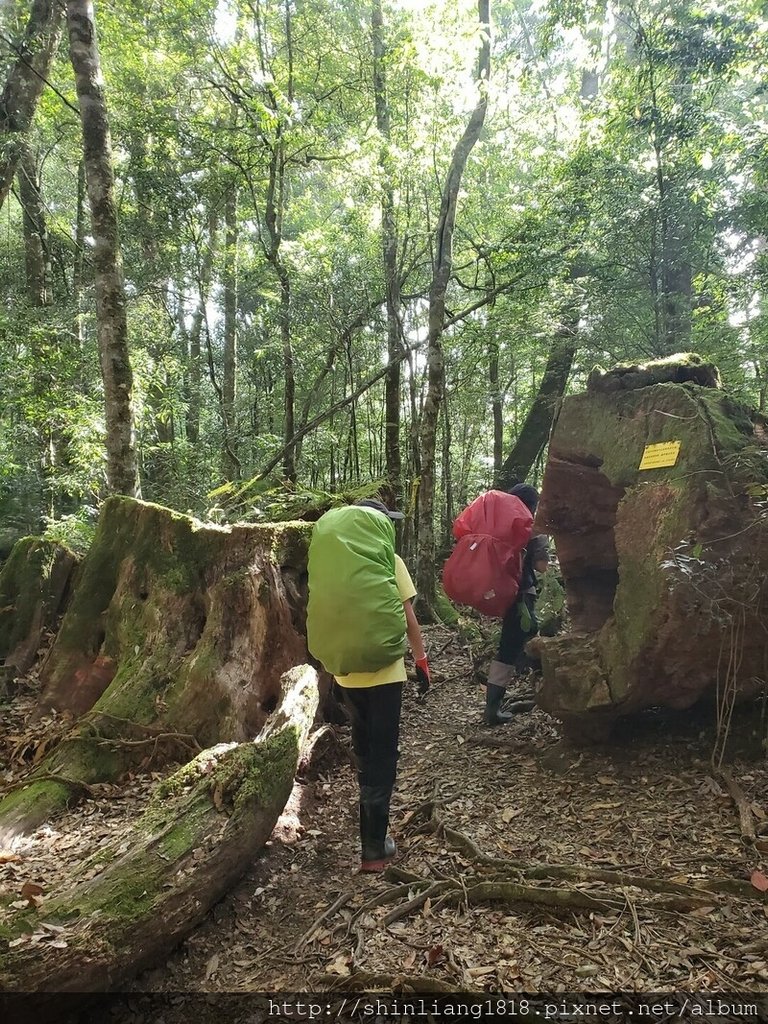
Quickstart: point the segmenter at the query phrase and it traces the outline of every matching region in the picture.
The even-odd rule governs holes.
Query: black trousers
[[[503,619],[499,648],[496,660],[505,664],[515,666],[520,672],[528,668],[528,661],[524,651],[525,644],[538,633],[538,624],[535,614],[536,595],[523,593],[508,610]],[[521,618],[521,606],[524,602],[530,616],[530,630],[524,630]]]
[[[353,746],[356,757],[359,787],[373,787],[391,792],[396,776],[403,682],[398,682],[376,686],[356,688],[340,687],[344,704],[350,716]]]

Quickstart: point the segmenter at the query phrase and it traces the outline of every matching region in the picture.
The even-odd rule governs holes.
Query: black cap
[[[535,514],[537,508],[539,497],[538,491],[532,486],[528,484],[523,483],[513,486],[508,493],[517,497],[530,510],[532,514]]]
[[[353,503],[357,506],[371,508],[387,516],[392,520],[402,520],[406,517],[402,512],[390,510],[383,502],[373,499],[364,499]]]

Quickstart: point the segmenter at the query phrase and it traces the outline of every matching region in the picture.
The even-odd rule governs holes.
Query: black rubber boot
[[[361,872],[381,872],[398,852],[395,842],[387,833],[389,818],[389,808],[391,796],[391,788],[385,787],[360,786],[360,798]]]
[[[500,711],[500,706],[506,691],[505,687],[494,685],[490,683],[486,687],[486,702],[484,718],[485,725],[494,726],[507,723],[511,720],[513,715]]]

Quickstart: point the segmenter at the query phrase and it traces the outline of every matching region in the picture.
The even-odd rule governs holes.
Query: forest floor
[[[241,881],[173,955],[131,985],[132,992],[318,991],[333,987],[537,991],[768,991],[768,852],[768,838],[746,846],[740,839],[739,813],[720,776],[711,768],[712,728],[694,715],[647,716],[624,725],[611,743],[582,750],[561,742],[555,721],[537,709],[493,730],[481,726],[482,692],[472,680],[472,658],[457,633],[435,626],[427,633],[433,656],[434,686],[424,703],[408,687],[403,714],[400,769],[391,821],[401,852],[389,877],[357,875],[357,794],[352,765],[346,760],[298,784],[271,840]],[[133,820],[159,775],[145,772],[120,787],[104,787],[78,808],[45,826],[15,851],[0,853],[0,894],[41,904],[70,880],[78,860],[115,836]],[[52,722],[31,726],[26,716],[35,702],[33,678],[0,720],[0,762],[6,766],[3,789],[17,781],[51,731]],[[759,835],[768,820],[768,761],[735,758],[728,768],[745,795]],[[547,864],[587,868],[580,876],[532,880],[526,870]],[[691,888],[714,879],[731,879],[733,893],[691,892]],[[671,892],[656,892],[640,886],[645,879],[662,879]],[[43,946],[63,936],[40,934]]]

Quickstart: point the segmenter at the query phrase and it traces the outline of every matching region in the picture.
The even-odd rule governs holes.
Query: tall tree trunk
[[[556,330],[546,367],[533,403],[512,450],[505,460],[495,478],[495,486],[501,489],[507,489],[517,483],[525,481],[538,456],[548,439],[557,406],[564,393],[570,374],[578,345],[579,308],[574,300],[565,305],[561,322]]]
[[[83,335],[83,325],[82,308],[84,284],[86,222],[86,188],[85,165],[84,161],[81,157],[78,166],[76,208],[74,244],[75,249],[73,262],[72,285],[72,298],[74,310],[73,333],[78,349],[82,349]]]
[[[265,254],[278,280],[280,297],[279,312],[279,323],[283,361],[284,393],[283,424],[283,447],[281,451],[284,476],[288,481],[295,482],[297,476],[296,465],[297,461],[295,415],[295,370],[292,340],[291,305],[291,284],[289,274],[281,256],[281,252],[286,183],[286,157],[283,118],[275,91],[268,87],[267,94],[276,122],[275,137],[271,151],[264,217],[268,238]],[[288,75],[286,94],[290,104],[293,100],[293,49],[291,0],[284,0],[284,25],[288,64]],[[260,31],[259,38],[263,67],[265,63],[264,39]]]
[[[280,287],[280,306],[279,310],[281,343],[283,355],[284,381],[284,412],[283,433],[288,446],[286,450],[283,464],[285,477],[288,481],[295,482],[297,477],[296,460],[296,447],[293,441],[295,433],[295,369],[292,343],[291,314],[291,290],[288,272],[278,254],[276,264]]]
[[[434,621],[435,583],[435,543],[434,520],[436,434],[445,385],[444,358],[441,341],[445,316],[445,297],[453,266],[452,246],[459,189],[468,157],[480,134],[487,110],[487,82],[490,75],[490,0],[478,0],[478,16],[482,34],[477,73],[479,93],[478,101],[461,138],[455,148],[443,191],[435,238],[435,257],[429,297],[427,365],[428,388],[420,426],[421,480],[419,491],[419,549],[417,571],[418,600],[422,618]]]
[[[491,339],[489,345],[489,379],[493,425],[493,459],[494,477],[499,475],[503,459],[503,397],[500,385],[499,374],[499,362],[500,348],[497,334],[491,321]]]
[[[669,355],[682,351],[687,351],[690,346],[692,326],[692,267],[686,251],[687,232],[682,226],[679,213],[667,216],[667,231],[664,243],[662,266],[664,329],[665,355]],[[687,202],[684,197],[678,195],[677,200],[681,204]],[[666,202],[670,202],[670,194],[668,190]]]
[[[224,269],[224,331],[222,393],[222,408],[224,435],[224,453],[223,470],[228,479],[240,479],[240,465],[236,455],[235,404],[236,392],[237,344],[238,235],[237,212],[237,190],[233,183],[228,187],[225,199],[225,227],[226,231]]]
[[[271,159],[265,209],[265,221],[269,237],[269,244],[266,254],[278,280],[280,297],[279,312],[279,322],[283,360],[284,388],[283,430],[283,469],[285,478],[292,482],[296,480],[295,417],[295,374],[291,324],[291,293],[289,273],[281,258],[282,230],[285,181],[285,155],[281,129],[278,129],[278,137],[274,144]]]
[[[92,4],[87,0],[67,0],[67,17],[71,60],[74,71],[82,124],[84,160],[94,242],[93,257],[95,277],[97,331],[105,400],[107,467],[107,482],[110,491],[134,496],[138,493],[137,468],[131,402],[133,381],[128,345],[126,307],[117,213],[114,198],[114,180],[110,135]]]
[[[63,4],[58,0],[33,0],[23,39],[13,49],[17,57],[11,65],[0,100],[0,208],[7,197],[24,147],[26,134],[30,126],[59,42],[62,24]]]
[[[186,423],[186,433],[189,443],[197,444],[199,437],[201,406],[201,382],[202,376],[201,353],[201,336],[212,273],[218,227],[218,214],[212,207],[208,220],[208,243],[199,266],[197,285],[197,301],[189,334],[188,373],[188,384],[189,390]]]
[[[31,306],[44,307],[53,303],[50,253],[41,185],[35,155],[29,147],[25,145],[20,158],[18,176],[19,198],[23,213],[23,229],[25,248],[25,262],[27,293]]]
[[[398,242],[394,196],[394,170],[391,149],[391,131],[385,69],[386,48],[384,42],[384,28],[381,0],[373,0],[371,17],[373,50],[373,78],[376,121],[381,140],[378,159],[381,178],[381,207],[382,215],[381,238],[384,279],[386,292],[388,371],[385,381],[385,443],[386,475],[390,491],[389,499],[397,508],[402,501],[402,458],[400,444],[400,417],[401,361],[398,357],[403,347],[400,313],[401,301],[398,261]]]

